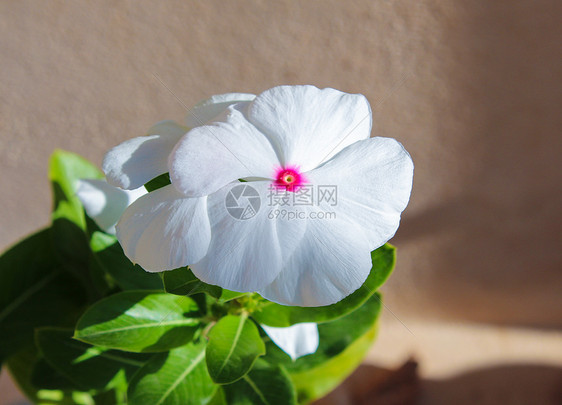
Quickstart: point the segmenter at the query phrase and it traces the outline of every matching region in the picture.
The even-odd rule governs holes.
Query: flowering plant
[[[374,338],[382,299],[377,291],[393,270],[396,250],[386,243],[394,234],[411,192],[413,166],[409,155],[397,141],[385,138],[370,138],[371,112],[365,97],[311,86],[280,86],[256,96],[238,93],[215,96],[194,107],[185,127],[167,120],[156,125],[144,136],[128,140],[108,152],[102,165],[104,173],[80,156],[59,150],[52,155],[49,172],[54,198],[52,225],[14,246],[0,258],[0,357],[31,400],[44,403],[119,404],[305,404],[328,393],[359,364]]]

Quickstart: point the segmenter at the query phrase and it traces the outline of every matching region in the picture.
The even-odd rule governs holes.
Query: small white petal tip
[[[261,325],[264,330],[274,343],[286,353],[294,360],[298,359],[300,357],[316,352],[319,344],[319,337],[318,328],[316,323],[300,323],[287,327],[273,327],[265,325]]]

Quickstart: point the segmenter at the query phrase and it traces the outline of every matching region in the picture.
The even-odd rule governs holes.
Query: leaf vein
[[[201,352],[194,360],[189,366],[174,382],[164,393],[162,397],[158,401],[155,405],[161,405],[171,393],[180,383],[202,360],[205,354],[203,349]]]
[[[38,281],[29,288],[22,294],[4,309],[0,314],[0,321],[7,317],[8,315],[25,301],[37,292],[44,286],[50,282],[53,279],[60,274],[60,270],[57,270],[52,273],[44,277]]]
[[[153,323],[132,325],[97,332],[91,333],[86,333],[82,334],[79,332],[76,337],[81,339],[107,334],[140,328],[148,328],[153,327],[158,328],[163,326],[180,325],[184,325],[195,326],[196,322],[190,319],[184,320],[176,320],[164,322]]]
[[[230,348],[229,352],[226,357],[217,374],[220,375],[222,371],[228,362],[233,353],[235,348],[237,344],[243,329],[243,327],[247,319],[247,314],[243,314],[240,318],[240,322],[237,328],[233,341],[233,343]]]
[[[248,375],[245,375],[243,378],[246,382],[258,396],[262,402],[266,405],[270,405],[270,404],[267,400],[264,395],[258,387]]]

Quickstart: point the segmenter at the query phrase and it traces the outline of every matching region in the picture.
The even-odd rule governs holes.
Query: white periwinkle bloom
[[[319,337],[318,328],[316,323],[301,323],[286,327],[273,327],[265,325],[260,325],[275,344],[291,357],[294,360],[300,357],[316,352],[319,344]]]
[[[198,123],[207,123],[191,129],[184,135],[165,141],[160,134],[128,141],[109,152],[103,165],[109,182],[127,188],[134,188],[169,170],[172,184],[141,197],[127,209],[117,226],[117,235],[128,257],[149,271],[161,271],[188,265],[201,280],[232,290],[244,292],[256,291],[269,300],[287,305],[320,306],[335,303],[359,288],[368,276],[371,266],[370,252],[386,243],[397,231],[401,213],[407,205],[412,187],[413,163],[408,153],[396,140],[378,137],[370,138],[372,114],[365,96],[309,86],[280,86],[266,91],[254,98],[235,102],[232,96],[211,114],[223,109],[218,116],[199,118]],[[237,215],[236,204],[245,213],[249,207],[251,215]]]

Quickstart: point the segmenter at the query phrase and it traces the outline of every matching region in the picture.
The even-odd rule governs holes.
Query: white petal
[[[186,123],[189,128],[200,126],[212,120],[221,114],[229,105],[243,101],[250,101],[254,99],[256,95],[244,93],[225,93],[227,94],[215,95],[208,99],[202,101],[195,105],[192,110],[190,110],[186,118]]]
[[[367,238],[363,231],[346,217],[338,212],[338,216],[334,218],[313,219],[301,220],[306,223],[306,232],[291,256],[283,263],[283,267],[274,281],[258,292],[266,299],[285,305],[306,306],[319,306],[330,305],[343,299],[361,286],[369,274],[371,267],[370,251]],[[323,211],[317,207],[310,207],[308,213],[314,212],[318,215]]]
[[[267,206],[268,192],[271,182],[267,181],[243,183],[238,182],[230,184],[208,197],[208,208],[212,237],[208,254],[201,262],[191,265],[194,274],[203,281],[236,291],[243,292],[255,291],[268,285],[277,275],[281,268],[282,261],[296,249],[304,233],[306,224],[301,221],[289,221],[284,218],[270,218],[270,207]]]
[[[353,143],[319,168],[306,174],[307,178],[315,188],[320,198],[321,188],[337,192],[335,201],[327,199],[322,201],[318,198],[315,206],[308,209],[321,219],[308,220],[306,232],[299,245],[274,281],[259,293],[267,299],[287,305],[314,306],[328,305],[337,302],[359,288],[366,278],[371,268],[370,252],[387,242],[397,230],[401,213],[408,203],[412,185],[413,164],[409,155],[398,141],[387,138],[373,138]]]
[[[147,193],[146,189],[143,187],[133,190],[123,190],[109,184],[104,180],[83,179],[78,181],[75,188],[77,197],[79,198],[86,212],[102,230],[108,233],[115,234],[115,225],[127,207],[138,198]]]
[[[265,325],[260,325],[264,330],[274,343],[286,353],[294,360],[305,355],[316,352],[319,344],[319,337],[318,328],[316,323],[302,323],[298,324],[295,324],[289,327],[273,327]]]
[[[362,228],[369,240],[369,249],[373,250],[381,246],[393,237],[399,225],[401,212],[405,209],[408,203],[412,187],[413,175],[413,163],[410,156],[400,143],[393,139],[377,137],[355,143],[347,147],[321,167],[307,174],[308,179],[316,185],[337,185],[337,204],[332,207],[326,205],[322,208],[336,211],[338,216],[346,215],[358,228]]]
[[[268,136],[275,147],[283,165],[299,165],[302,171],[308,171],[316,167],[347,146],[358,140],[366,139],[370,136],[372,116],[368,101],[364,96],[357,94],[347,94],[331,88],[319,89],[313,86],[279,86],[261,93],[250,105],[247,116],[249,121]]]
[[[210,230],[206,207],[206,197],[198,198],[187,198],[178,192],[172,185],[168,185],[152,192],[140,198],[126,210],[117,225],[117,236],[127,257],[132,261],[141,265],[145,270],[153,272],[173,269],[185,266],[198,261],[206,254],[210,239]]]
[[[188,128],[177,124],[172,121],[162,121],[148,130],[149,135],[130,139],[116,146],[106,153],[102,164],[102,168],[110,184],[127,189],[134,189],[140,187],[157,176],[168,172],[167,162],[169,154],[182,136],[187,132]]]
[[[208,195],[231,182],[241,178],[253,177],[264,178],[269,178],[273,176],[275,167],[280,165],[272,146],[266,137],[247,121],[243,114],[243,110],[248,106],[248,101],[229,106],[218,122],[192,129],[178,143],[170,157],[169,164],[171,180],[174,185],[187,196],[199,196]]]

